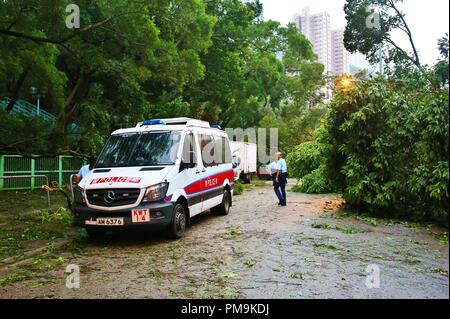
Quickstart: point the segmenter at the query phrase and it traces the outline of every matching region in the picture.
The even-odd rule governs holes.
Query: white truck
[[[252,174],[257,173],[257,146],[255,143],[241,142],[234,142],[230,141],[230,145],[234,170],[235,180],[240,180],[244,183],[250,183]]]

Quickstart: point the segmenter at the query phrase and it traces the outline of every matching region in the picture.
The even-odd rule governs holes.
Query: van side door
[[[191,217],[192,217],[202,212],[202,199],[201,194],[197,192],[196,185],[203,177],[203,167],[197,139],[196,134],[189,130],[185,135],[183,143],[180,168],[180,173],[178,177],[179,187],[184,189],[187,195],[187,199]]]
[[[205,131],[199,134],[199,138],[202,158],[202,162],[204,167],[203,190],[204,188],[203,197],[203,206],[202,210],[205,211],[220,204],[223,199],[223,178],[222,165],[221,143],[217,143],[221,139],[211,132]]]

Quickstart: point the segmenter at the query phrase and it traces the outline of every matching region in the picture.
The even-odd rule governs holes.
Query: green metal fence
[[[13,179],[0,180],[0,190],[32,190],[40,188],[45,182],[43,178],[31,178],[32,175],[46,175],[50,182],[57,181],[61,185],[69,184],[69,179],[71,174],[77,173],[81,166],[86,163],[83,159],[70,156],[61,156],[53,158],[48,158],[44,157],[40,158],[28,158],[16,155],[0,155],[0,176],[30,175],[30,179]]]

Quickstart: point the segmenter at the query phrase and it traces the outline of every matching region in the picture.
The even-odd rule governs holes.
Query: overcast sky
[[[449,32],[449,0],[404,0],[404,3],[398,6],[406,13],[406,20],[409,25],[420,54],[423,63],[432,64],[438,58],[437,39]],[[284,25],[292,21],[293,14],[301,11],[303,7],[311,7],[312,13],[323,11],[327,11],[331,18],[332,28],[345,28],[346,22],[343,7],[346,1],[344,0],[261,0],[264,6],[264,18],[279,21]],[[409,49],[407,39],[400,40],[404,47]]]

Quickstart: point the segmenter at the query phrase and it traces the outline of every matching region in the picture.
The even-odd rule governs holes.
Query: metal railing
[[[28,181],[21,179],[10,178],[7,180],[0,179],[0,190],[32,190],[41,188],[41,184],[35,183],[35,180],[31,176],[42,175],[48,176],[49,182],[57,181],[59,185],[65,185],[70,184],[70,175],[76,173],[86,163],[83,159],[70,156],[60,156],[52,158],[45,157],[29,158],[16,155],[0,155],[0,176],[30,176]]]
[[[40,118],[54,125],[56,122],[56,116],[50,112],[46,111],[40,107],[38,112],[37,106],[27,101],[18,99],[10,112],[11,115],[21,114],[30,117]],[[0,109],[6,110],[11,100],[10,98],[6,97],[0,100]],[[78,133],[78,126],[74,123],[70,123],[68,126],[68,132],[74,134]]]
[[[17,179],[30,178],[34,180],[36,178],[44,178],[46,181],[46,185],[50,186],[48,177],[45,175],[18,175],[14,176],[0,176],[0,180],[11,179]],[[50,200],[50,193],[47,189],[47,200],[48,206],[49,208],[51,203]]]
[[[38,117],[50,122],[56,122],[56,116],[44,110],[40,109],[38,114],[37,106],[28,102],[24,100],[17,100],[10,114],[23,114],[27,116]],[[5,109],[12,99],[7,97],[0,101],[0,108]]]

